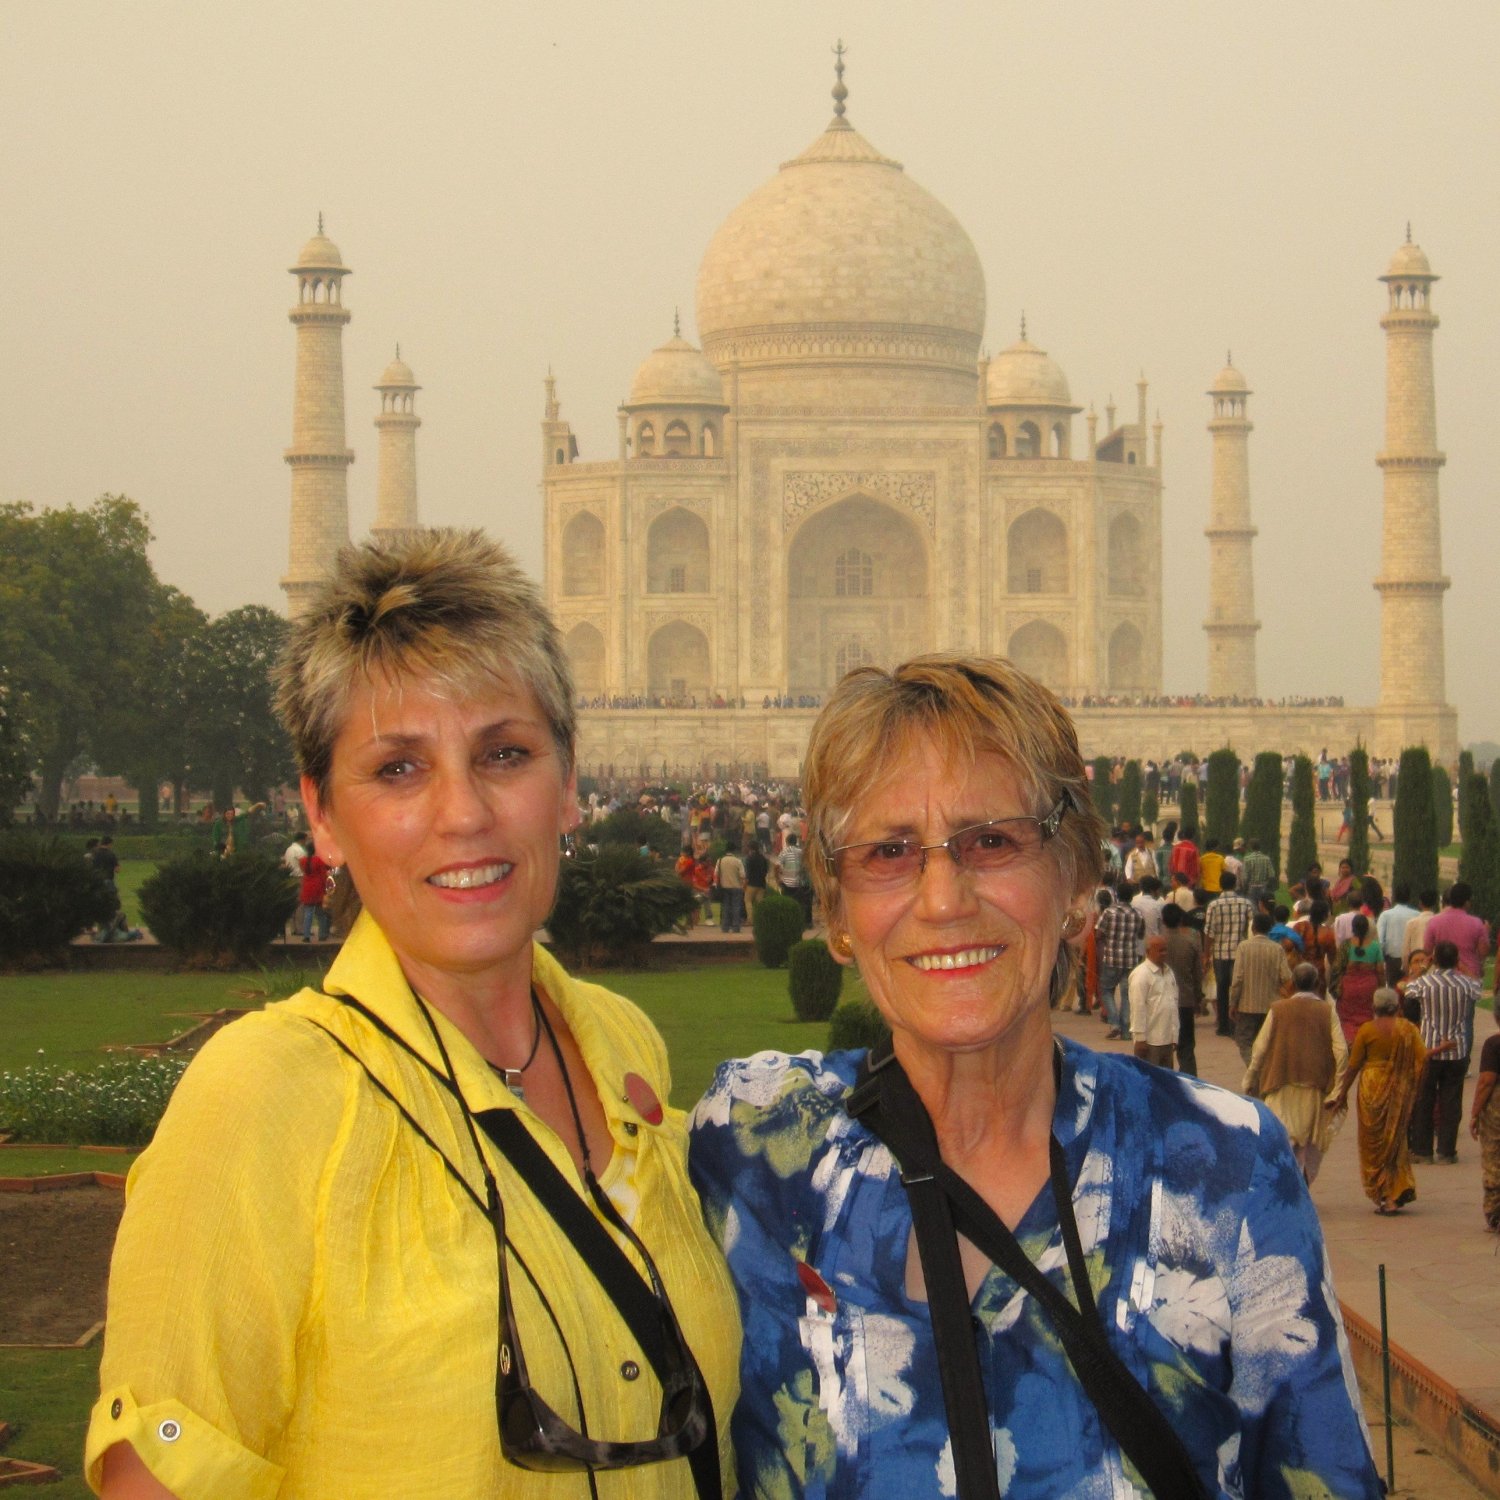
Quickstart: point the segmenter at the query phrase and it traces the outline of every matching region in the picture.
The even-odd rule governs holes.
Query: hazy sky
[[[848,45],[849,119],[953,211],[975,241],[987,278],[991,351],[1013,342],[1019,316],[1068,374],[1075,401],[1133,409],[1141,369],[1165,427],[1166,687],[1204,687],[1210,384],[1229,349],[1253,388],[1251,464],[1261,691],[1376,698],[1383,367],[1383,272],[1409,221],[1441,278],[1434,293],[1445,560],[1448,687],[1465,741],[1500,735],[1490,666],[1500,426],[1490,408],[1500,379],[1499,5],[1468,3],[1053,4],[656,0],[630,6],[577,0],[207,4],[0,2],[0,497],[56,507],[124,491],[151,515],[157,572],[214,614],[247,601],[281,607],[287,543],[294,281],[287,273],[320,212],[350,267],[344,342],[352,528],[360,535],[374,516],[376,380],[399,342],[420,383],[419,486],[424,521],[488,526],[540,571],[540,383],[550,363],[585,460],[614,455],[617,407],[641,358],[670,335],[674,306],[693,339],[696,267],[712,232],[737,203],[820,133],[830,114],[831,44]]]

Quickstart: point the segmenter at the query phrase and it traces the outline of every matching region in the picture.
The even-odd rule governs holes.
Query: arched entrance
[[[666,511],[651,524],[647,541],[647,593],[703,593],[709,590],[709,535],[707,526],[699,516],[677,507]]]
[[[817,513],[797,531],[788,553],[787,688],[794,695],[826,693],[851,664],[893,664],[928,647],[931,637],[927,544],[918,526],[889,506],[858,494]]]
[[[701,707],[707,701],[710,681],[709,650],[707,639],[701,630],[682,621],[674,621],[661,627],[651,636],[648,647],[648,691],[652,696],[671,701],[696,699]]]
[[[1007,591],[1012,594],[1038,593],[1059,594],[1068,592],[1069,580],[1067,531],[1060,519],[1052,512],[1038,508],[1026,512],[1011,525],[1007,534]]]
[[[567,635],[565,645],[574,680],[575,693],[590,698],[603,693],[605,684],[604,661],[604,641],[599,629],[586,622],[575,626]]]
[[[1068,643],[1061,631],[1045,621],[1031,621],[1013,634],[1007,648],[1007,655],[1015,665],[1055,692],[1065,692],[1069,686]]]
[[[562,595],[569,597],[598,595],[604,592],[604,557],[605,543],[604,528],[599,518],[589,512],[580,512],[571,519],[564,528],[562,539]]]
[[[1108,677],[1110,690],[1114,692],[1138,692],[1144,688],[1143,647],[1141,633],[1134,624],[1127,622],[1118,626],[1110,636],[1108,651]]]
[[[1110,523],[1108,535],[1108,592],[1114,596],[1137,597],[1145,593],[1145,572],[1143,536],[1140,522],[1135,515],[1127,513],[1118,516]]]

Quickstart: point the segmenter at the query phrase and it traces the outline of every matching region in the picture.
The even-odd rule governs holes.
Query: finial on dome
[[[674,306],[674,338],[680,338],[680,309]]]
[[[1412,244],[1412,231],[1410,219],[1408,220],[1406,224],[1406,232],[1405,239],[1407,244]]]
[[[1020,337],[1023,342],[1027,340],[1027,325],[1025,312],[1022,310],[1020,318]]]
[[[320,210],[318,214],[318,224],[317,231],[320,236],[324,233],[324,220],[322,211]]]
[[[1226,366],[1231,367],[1233,366],[1232,349],[1226,352]]]
[[[399,340],[395,345],[395,358],[399,361],[401,357]]]
[[[835,118],[842,119],[845,114],[845,101],[848,96],[848,90],[843,82],[845,49],[841,37],[833,50],[836,60],[835,70],[836,74],[836,82],[832,91]]]

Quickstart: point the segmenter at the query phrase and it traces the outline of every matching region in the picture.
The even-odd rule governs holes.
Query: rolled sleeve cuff
[[[102,1491],[104,1454],[118,1442],[128,1442],[154,1477],[181,1500],[212,1496],[216,1500],[274,1500],[284,1475],[283,1469],[248,1450],[178,1401],[168,1399],[140,1407],[127,1385],[105,1390],[92,1410],[85,1451],[85,1478],[96,1495]]]

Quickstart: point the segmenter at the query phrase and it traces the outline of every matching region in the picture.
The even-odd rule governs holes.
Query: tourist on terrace
[[[694,1116],[691,1168],[738,1288],[745,1333],[733,1438],[742,1495],[1050,1500],[1063,1495],[1251,1496],[1279,1500],[1315,1492],[1372,1500],[1380,1494],[1316,1218],[1284,1131],[1264,1107],[1164,1069],[1053,1038],[1049,999],[1067,993],[1103,850],[1072,723],[1051,693],[1005,660],[927,655],[887,672],[867,666],[846,675],[820,713],[806,755],[809,863],[839,961],[855,966],[892,1034],[870,1052],[773,1054],[724,1064]]]
[[[569,975],[532,938],[553,905],[561,836],[577,823],[573,698],[562,643],[533,583],[483,534],[425,531],[347,551],[291,630],[278,698],[302,768],[301,789],[318,849],[363,911],[323,984],[221,1030],[190,1065],[149,1148],[135,1166],[113,1261],[100,1385],[87,1442],[88,1481],[109,1500],[202,1496],[337,1500],[617,1496],[680,1500],[732,1492],[727,1431],[739,1341],[732,1290],[687,1181],[685,1119],[663,1103],[670,1083],[662,1039],[631,1003]]]

